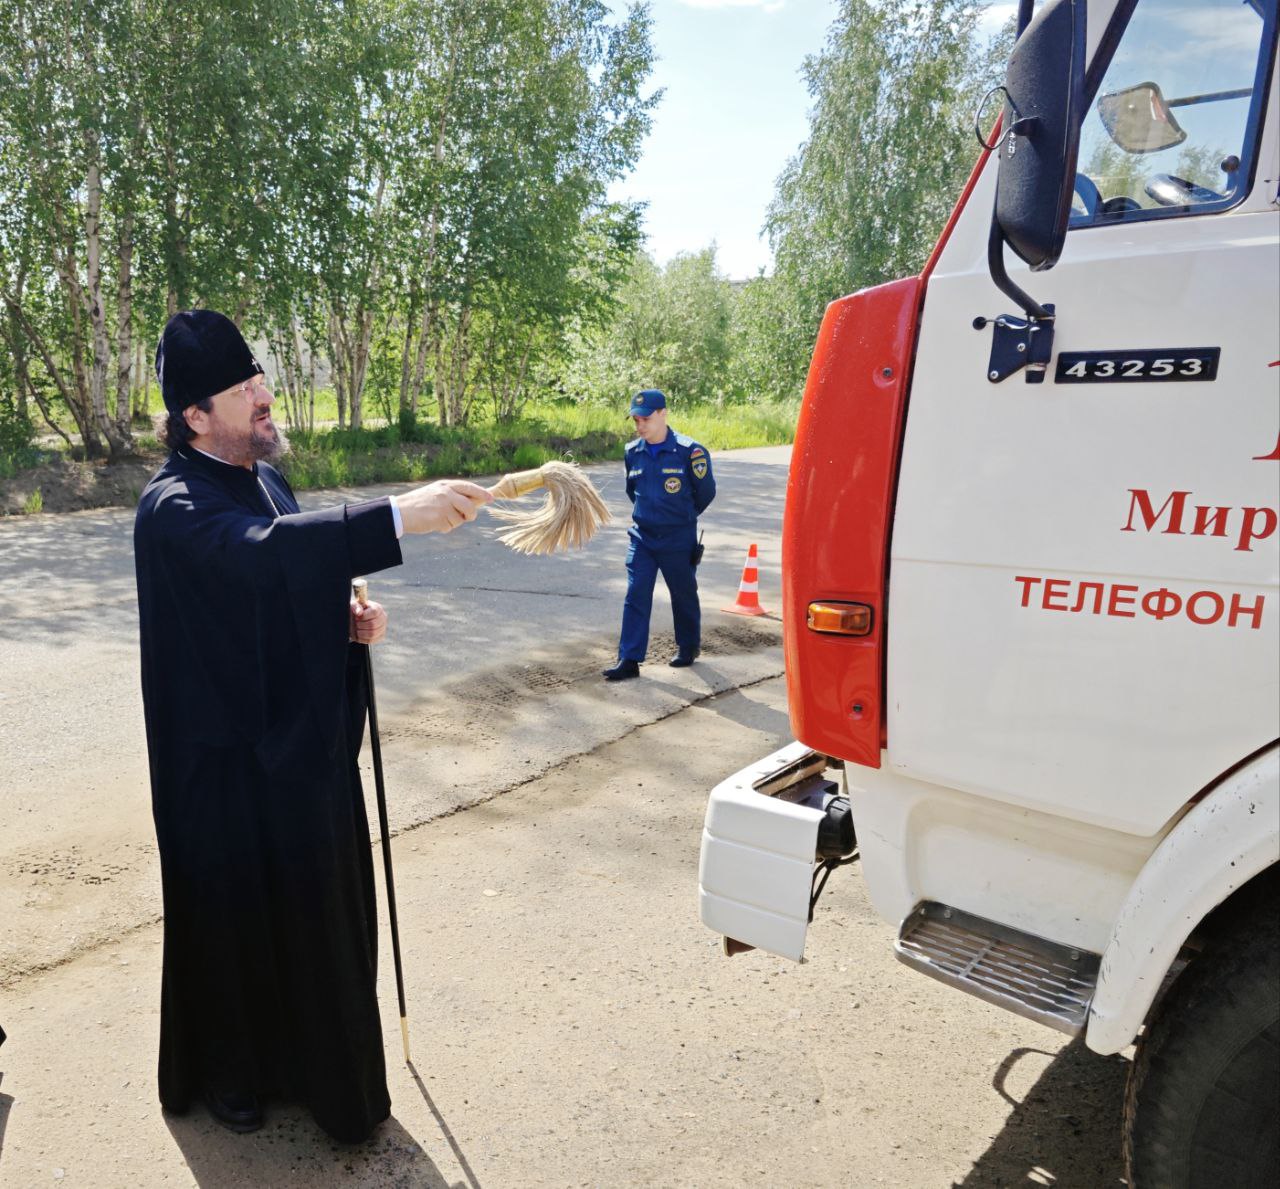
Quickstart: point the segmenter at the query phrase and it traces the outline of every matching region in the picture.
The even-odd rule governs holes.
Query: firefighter
[[[700,651],[700,610],[695,569],[702,549],[697,540],[697,517],[711,504],[716,492],[709,454],[702,445],[668,427],[665,393],[652,389],[639,392],[631,399],[630,412],[639,437],[625,448],[626,492],[634,507],[626,563],[628,582],[616,665],[602,672],[606,680],[615,681],[636,677],[647,652],[652,596],[657,574],[660,570],[670,593],[677,650],[668,663],[675,668],[690,666]]]

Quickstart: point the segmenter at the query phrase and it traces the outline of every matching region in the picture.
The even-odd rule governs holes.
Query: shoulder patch
[[[691,451],[691,457],[696,458],[705,455],[705,449],[695,443]]]
[[[708,469],[708,462],[705,456],[694,458],[692,462],[692,470],[695,477],[700,480],[706,477]]]

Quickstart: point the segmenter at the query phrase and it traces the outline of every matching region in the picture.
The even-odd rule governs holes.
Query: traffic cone
[[[760,606],[758,592],[758,569],[757,546],[753,542],[749,547],[748,553],[735,602],[731,605],[721,608],[723,612],[755,617],[764,616],[768,613]]]

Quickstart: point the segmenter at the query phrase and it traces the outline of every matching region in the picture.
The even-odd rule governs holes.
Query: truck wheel
[[[1251,916],[1207,946],[1178,979],[1140,1040],[1126,1090],[1124,1144],[1130,1184],[1138,1189],[1198,1189],[1214,1185],[1250,1189],[1280,1185],[1280,924],[1269,911],[1264,917]]]

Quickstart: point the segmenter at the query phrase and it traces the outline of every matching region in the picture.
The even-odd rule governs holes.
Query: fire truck
[[[981,157],[922,273],[831,302],[820,327],[799,416],[787,490],[782,555],[784,647],[793,743],[728,778],[711,792],[700,849],[700,914],[731,954],[753,948],[800,960],[817,895],[835,868],[858,859],[875,909],[897,928],[896,955],[914,970],[1076,1037],[1100,1055],[1135,1047],[1125,1100],[1125,1161],[1138,1188],[1280,1184],[1280,512],[1280,123],[1277,100],[1277,0],[1049,0],[1036,10],[1024,0],[1003,86],[993,90]]]

